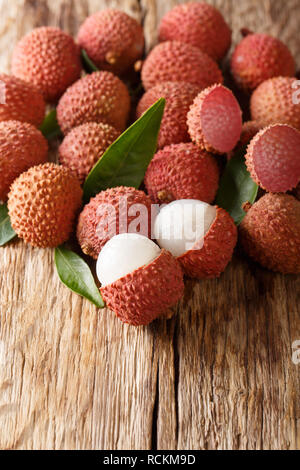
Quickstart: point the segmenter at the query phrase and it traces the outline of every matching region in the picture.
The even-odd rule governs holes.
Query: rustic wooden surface
[[[0,250],[0,449],[295,449],[300,447],[300,366],[292,363],[292,342],[300,339],[299,304],[300,277],[272,274],[243,259],[236,259],[219,281],[187,283],[185,297],[172,320],[158,321],[146,328],[125,327],[108,311],[99,311],[60,284],[54,269],[52,250],[30,249],[19,240]],[[74,34],[85,17],[100,8],[111,5],[120,7],[144,23],[148,49],[155,43],[157,22],[176,1],[133,0],[115,1],[84,0],[0,0],[0,70],[8,71],[13,45],[24,33],[39,25],[57,25]],[[221,0],[212,2],[219,6],[235,30],[234,39],[238,40],[238,29],[242,26],[275,34],[288,42],[300,64],[299,12],[300,0]]]

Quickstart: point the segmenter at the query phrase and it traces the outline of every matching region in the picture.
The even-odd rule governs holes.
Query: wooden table
[[[18,241],[0,250],[0,449],[280,449],[300,448],[300,366],[292,362],[292,343],[300,338],[299,305],[300,277],[271,274],[238,255],[221,279],[204,282],[187,281],[184,297],[173,320],[156,322],[145,328],[136,328],[122,325],[110,311],[100,311],[60,284],[54,268],[52,250],[33,249]],[[56,25],[74,34],[86,16],[105,6],[118,6],[143,22],[148,48],[156,42],[156,30],[159,19],[176,2],[147,0],[102,1],[98,0],[0,0],[0,64],[2,72],[8,70],[13,46],[24,33],[39,25]],[[222,0],[209,2],[219,6],[234,29],[234,41],[238,40],[240,26],[273,33],[289,43],[300,65],[299,0]]]

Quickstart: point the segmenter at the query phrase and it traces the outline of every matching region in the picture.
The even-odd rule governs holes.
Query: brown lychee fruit
[[[221,85],[215,85],[202,91],[195,99],[187,116],[187,120],[190,137],[199,147],[211,152],[220,154],[230,152],[236,145],[239,140],[242,129],[242,112],[238,103],[232,92],[227,88]]]
[[[11,185],[16,178],[30,167],[47,161],[47,157],[48,145],[46,140],[39,130],[35,128],[32,124],[16,121],[4,121],[0,123],[0,201],[5,201]]]
[[[215,83],[223,83],[223,76],[216,62],[204,52],[194,46],[176,41],[166,41],[155,46],[146,59],[143,65],[141,75],[144,88],[147,90],[160,83],[168,81],[181,81],[194,84],[200,88],[201,90]]]
[[[219,177],[219,169],[214,157],[210,154],[191,143],[183,143],[164,147],[155,155],[148,168],[145,177],[145,184],[148,194],[155,203],[168,203],[177,199],[198,199],[205,202],[211,203],[215,198],[218,187]]]
[[[111,125],[121,132],[125,128],[129,113],[130,107],[130,97],[126,86],[121,80],[110,72],[105,71],[103,72],[95,72],[80,79],[66,91],[60,100],[57,109],[57,116],[58,122],[64,134],[66,134],[73,128],[88,122],[102,122]]]
[[[299,130],[300,132],[300,93],[296,78],[288,77],[277,77],[265,81],[259,85],[257,89],[252,94],[250,103],[252,120],[253,119],[260,121],[263,127],[273,124],[287,124]],[[297,96],[297,89],[298,91],[298,99]]]
[[[133,18],[129,16],[124,12],[114,9],[105,9],[90,16],[86,19],[80,28],[78,36],[78,42],[81,48],[85,50],[90,58],[98,68],[121,74],[125,72],[142,56],[144,48],[144,38],[143,29],[139,23]]]
[[[104,245],[111,238],[119,233],[128,232],[132,233],[138,231],[143,235],[151,237],[151,199],[142,191],[129,187],[114,187],[101,192],[91,199],[80,214],[77,229],[77,237],[82,250],[86,254],[96,259]]]
[[[166,315],[168,309],[175,304],[182,297],[184,288],[183,275],[180,265],[169,252],[162,250],[151,240],[138,234],[130,233],[124,233],[115,236],[105,244],[99,255],[97,263],[97,274],[102,286],[100,290],[103,298],[109,308],[115,312],[117,316],[122,322],[137,326],[148,324],[157,318]]]
[[[232,56],[231,63],[231,71],[237,85],[246,91],[252,91],[267,79],[279,76],[295,76],[295,61],[287,46],[278,39],[266,34],[253,33],[245,31],[246,36],[237,46]]]
[[[164,16],[160,24],[159,31],[159,41],[174,40],[189,44],[200,49],[211,57],[217,61],[221,60],[226,54],[230,47],[231,43],[231,31],[220,12],[211,5],[204,3],[189,2],[181,5],[177,5]]]
[[[21,39],[14,50],[12,60],[12,73],[16,76],[35,85],[42,93],[46,102],[55,102],[64,92],[68,87],[80,77],[81,69],[80,50],[70,35],[55,27],[44,26],[35,29]]]
[[[240,226],[240,239],[242,247],[249,256],[266,268],[276,272],[300,274],[300,201],[290,195],[284,194],[270,194],[265,195],[254,204],[248,211]]]
[[[272,192],[285,192],[296,187],[300,179],[300,132],[289,126],[280,124],[276,124],[261,130],[252,140],[249,145],[246,156],[246,165],[254,181],[267,191]]]
[[[107,149],[119,136],[119,132],[110,125],[101,123],[86,123],[71,130],[64,139],[59,148],[59,154],[60,162],[69,168],[75,173],[81,184],[83,184],[87,176],[93,167],[102,156]]]
[[[45,102],[42,95],[35,86],[16,77],[4,74],[0,74],[0,121],[4,121],[15,120],[30,123],[37,127],[40,126],[43,121],[45,113]]]

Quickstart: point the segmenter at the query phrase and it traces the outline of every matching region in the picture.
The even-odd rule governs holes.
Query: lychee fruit
[[[262,126],[259,122],[255,121],[247,121],[243,123],[240,138],[236,146],[232,151],[227,154],[227,160],[230,160],[237,152],[241,152],[241,151],[245,152],[245,150],[250,142],[255,136],[264,126]]]
[[[13,183],[8,198],[8,207],[11,224],[18,236],[31,245],[37,247],[55,247],[68,240],[73,227],[73,223],[77,212],[80,208],[82,201],[82,192],[79,181],[68,168],[52,163],[46,163],[46,164],[35,166],[20,175]]]
[[[78,36],[78,42],[81,48],[85,50],[90,58],[98,68],[121,74],[127,70],[142,56],[144,48],[144,36],[142,26],[133,18],[129,16],[124,12],[114,9],[105,9],[90,16],[86,19],[80,28]]]
[[[240,226],[240,238],[241,244],[245,252],[252,258],[264,267],[276,272],[300,274],[300,201],[290,195],[284,194],[272,194],[270,193],[265,195],[260,199],[249,209]]]
[[[218,187],[219,177],[219,169],[214,157],[210,154],[191,143],[183,143],[165,147],[156,154],[152,160],[147,170],[145,177],[145,184],[147,192],[155,203],[166,203],[178,199],[198,199],[205,202],[211,203],[215,198]]]
[[[201,90],[216,83],[223,83],[223,76],[216,62],[204,52],[194,46],[176,41],[166,41],[155,46],[146,59],[143,65],[141,75],[144,88],[147,90],[160,83],[167,81],[181,81],[194,84],[200,88]]]
[[[126,86],[121,80],[110,72],[105,71],[103,72],[95,72],[80,79],[67,90],[61,98],[57,107],[57,119],[63,133],[66,134],[73,128],[88,122],[102,122],[110,125],[121,131],[125,128],[129,113],[130,107],[130,97]]]
[[[190,141],[186,120],[188,111],[195,97],[200,91],[198,87],[190,83],[178,82],[164,82],[153,87],[144,94],[138,104],[137,109],[137,116],[138,118],[161,97],[166,98],[166,103],[160,129],[158,140],[158,147],[162,148],[167,145],[180,143]]]
[[[264,189],[270,192],[285,192],[296,187],[300,179],[300,132],[289,126],[280,124],[276,124],[261,130],[251,141],[247,150],[246,159],[246,164],[251,176],[256,183]]]
[[[295,63],[294,59],[286,45],[278,39],[266,34],[254,34],[245,30],[246,37],[237,45],[232,56],[231,63],[231,71],[237,85],[246,91],[252,91],[264,81],[270,78],[280,76],[295,76]]]
[[[39,130],[35,128],[32,124],[16,121],[4,121],[0,123],[0,201],[5,201],[11,185],[18,176],[32,166],[46,162],[47,158],[48,145],[46,140]]]
[[[45,113],[45,102],[42,95],[35,86],[16,77],[4,74],[0,74],[0,121],[4,121],[15,120],[30,123],[37,127],[40,126],[43,121]]]
[[[220,12],[210,4],[192,2],[176,6],[165,15],[160,23],[159,32],[159,41],[174,40],[189,44],[200,49],[211,57],[217,61],[221,60],[226,54],[230,47],[231,43],[231,31]]]
[[[187,116],[188,129],[191,138],[199,147],[211,152],[220,154],[230,152],[236,145],[239,140],[242,129],[242,112],[238,103],[232,92],[227,88],[221,85],[215,85],[202,91],[195,99]]]
[[[43,26],[35,29],[21,39],[14,49],[12,60],[12,73],[16,76],[35,85],[42,93],[46,102],[55,102],[73,82],[80,78],[81,70],[80,50],[70,35],[55,27],[48,27]]]
[[[59,148],[59,158],[61,163],[69,168],[75,173],[81,184],[83,184],[90,171],[106,150],[119,136],[119,132],[110,125],[101,123],[86,123],[71,130],[64,139]]]
[[[297,88],[297,82],[296,78],[288,77],[277,77],[265,81],[259,85],[252,95],[250,105],[252,119],[260,121],[263,127],[273,124],[287,124],[299,130],[300,132],[300,93],[298,100],[296,96]]]
[[[154,227],[154,235],[160,247],[169,251],[175,256],[182,266],[186,275],[194,278],[205,279],[219,277],[230,261],[237,241],[237,229],[231,216],[223,209],[205,203],[201,201],[191,200],[177,200],[163,207],[160,211],[155,220]]]
[[[117,316],[122,322],[137,326],[148,324],[157,318],[165,315],[167,310],[172,306],[182,297],[184,289],[183,274],[180,265],[168,251],[162,250],[151,240],[138,234],[130,234],[124,233],[115,236],[107,242],[100,253],[97,263],[97,275],[102,284],[101,293],[108,307],[115,312]]]
[[[101,192],[91,199],[80,214],[77,229],[77,237],[82,251],[96,260],[105,243],[114,236],[120,233],[131,232],[129,233],[138,232],[145,236],[151,237],[151,199],[144,192],[131,187],[114,187]]]

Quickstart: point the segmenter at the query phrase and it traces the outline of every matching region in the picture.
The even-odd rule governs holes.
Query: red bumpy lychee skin
[[[55,27],[40,27],[35,29],[21,39],[14,50],[12,60],[12,73],[16,76],[35,85],[42,93],[46,102],[55,102],[64,92],[68,87],[80,77],[81,69],[80,50],[70,35]]]
[[[238,86],[246,91],[252,91],[264,81],[270,78],[280,76],[295,76],[295,61],[286,45],[282,43],[279,39],[273,37],[266,34],[254,34],[250,33],[238,44],[232,56],[231,63],[231,68],[232,74]]]
[[[220,12],[212,6],[205,3],[200,3],[192,2],[176,6],[165,15],[160,23],[159,32],[159,41],[174,40],[189,44],[202,50],[216,61],[220,60],[225,56],[231,45],[231,31]]]
[[[160,83],[168,81],[181,81],[194,84],[200,88],[201,90],[216,83],[223,83],[223,76],[216,62],[210,57],[199,49],[187,44],[176,41],[166,41],[154,47],[154,48],[147,57],[143,65],[141,75],[144,88],[147,90]]]
[[[18,121],[30,123],[37,127],[43,122],[45,111],[45,102],[42,95],[35,86],[16,77],[4,74],[0,74],[0,121],[18,120]]]
[[[137,117],[139,117],[152,105],[160,98],[162,97],[166,99],[166,103],[160,129],[158,141],[158,147],[162,148],[168,145],[191,141],[190,140],[186,122],[187,114],[192,103],[197,94],[200,92],[200,88],[189,83],[179,82],[164,82],[153,87],[144,94],[138,104],[137,111]]]
[[[64,134],[66,134],[73,128],[88,122],[102,122],[110,125],[121,131],[124,129],[128,118],[130,107],[130,97],[126,86],[120,79],[111,73],[105,71],[103,72],[95,72],[82,78],[72,85],[64,94],[60,100],[57,109],[57,116],[58,122]]]
[[[250,142],[255,136],[263,127],[261,124],[256,121],[247,121],[243,123],[242,130],[239,141],[236,146],[231,152],[227,153],[227,160],[229,160],[238,152],[244,151],[242,152],[244,153],[247,146]]]
[[[78,42],[81,48],[85,50],[90,58],[98,68],[110,71],[117,74],[122,74],[132,66],[134,62],[141,58],[144,47],[144,38],[143,29],[137,21],[123,12],[115,9],[107,9],[98,12],[87,18],[80,28],[78,36]]]
[[[217,207],[217,212],[216,217],[210,228],[203,239],[199,240],[192,249],[177,258],[183,268],[186,275],[193,278],[206,279],[219,277],[226,267],[232,258],[233,252],[237,242],[237,229],[231,216],[223,209]]]
[[[43,136],[40,131],[35,128],[32,124],[16,121],[4,121],[0,123],[0,201],[5,201],[11,185],[18,176],[32,166],[46,162],[47,158],[48,145],[46,140]]]
[[[119,234],[122,227],[122,232],[130,231],[130,225],[139,215],[135,210],[130,211],[131,206],[135,206],[138,213],[141,208],[141,218],[144,214],[146,218],[145,223],[147,223],[145,236],[151,237],[151,199],[143,192],[130,187],[116,187],[101,192],[91,199],[80,214],[77,229],[77,237],[82,250],[86,254],[96,259],[106,242],[115,235]]]
[[[148,193],[154,203],[167,203],[179,199],[197,199],[205,202],[210,203],[214,200],[218,187],[219,177],[219,168],[213,156],[205,151],[200,149],[192,143],[184,143],[165,147],[155,155],[148,168],[145,177],[145,185]]]
[[[254,204],[248,211],[240,226],[240,241],[245,252],[253,259],[266,268],[276,272],[296,274],[300,273],[300,201],[290,195],[284,194],[270,194],[265,195]]]
[[[115,282],[100,289],[103,298],[109,308],[115,312],[117,316],[122,322],[137,326],[148,324],[157,318],[164,315],[167,309],[173,305],[182,297],[184,289],[183,276],[182,271],[179,264],[173,256],[166,250],[162,250],[159,256],[149,264],[130,273]]]
[[[210,152],[220,154],[230,152],[236,145],[240,137],[242,129],[242,112],[236,99],[229,89],[221,85],[215,85],[202,91],[195,99],[191,107],[187,117],[188,128],[192,141],[196,143],[200,148],[203,148]]]
[[[300,132],[290,126],[278,124],[270,126],[261,130],[251,141],[247,151],[246,160],[247,168],[255,182],[264,189],[270,192],[286,192],[296,187],[300,179]]]

